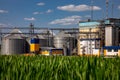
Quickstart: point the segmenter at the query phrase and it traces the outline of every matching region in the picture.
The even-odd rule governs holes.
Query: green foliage
[[[67,56],[30,56],[0,56],[0,80],[120,80],[120,58],[104,59],[106,58],[98,57],[85,57],[71,56],[73,57]]]

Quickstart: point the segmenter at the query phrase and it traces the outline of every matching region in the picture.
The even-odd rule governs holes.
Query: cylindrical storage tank
[[[22,34],[22,32],[18,29],[13,29],[10,33],[3,36],[2,39],[1,53],[3,55],[19,54],[22,54],[30,52],[29,51],[29,45],[27,41],[26,40],[26,36]]]
[[[30,41],[31,45],[30,43],[30,52],[38,52],[40,47],[39,43],[39,39],[37,38],[32,38]]]
[[[77,46],[77,39],[73,37],[68,37],[67,40],[67,45],[69,54],[67,55],[72,55],[73,51]]]
[[[1,53],[3,55],[18,54],[22,54],[27,52],[28,51],[26,47],[28,47],[27,43],[25,39],[7,39],[3,38],[2,40],[2,44]]]
[[[53,37],[48,37],[47,40],[47,47],[53,47]]]
[[[48,46],[47,39],[39,39],[39,43],[41,47],[47,47]]]
[[[67,39],[64,37],[54,37],[54,44],[55,48],[62,48],[67,45],[66,43]]]

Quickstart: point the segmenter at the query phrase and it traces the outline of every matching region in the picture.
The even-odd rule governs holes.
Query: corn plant
[[[120,78],[120,58],[108,58],[108,59],[100,57],[87,57],[69,56],[19,56],[15,55],[17,56],[0,56],[0,80],[119,80]]]

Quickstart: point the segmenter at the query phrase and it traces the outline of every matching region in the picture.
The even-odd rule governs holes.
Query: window
[[[110,49],[106,50],[109,52],[112,52],[112,50]]]
[[[114,52],[118,52],[118,49],[114,49]]]

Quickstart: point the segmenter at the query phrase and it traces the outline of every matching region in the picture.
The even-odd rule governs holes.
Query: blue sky
[[[7,27],[5,26],[14,27],[28,27],[30,23],[32,23],[37,27],[73,27],[78,27],[78,21],[82,20],[86,20],[86,19],[90,18],[91,13],[90,9],[91,4],[91,0],[0,0],[0,26]],[[106,13],[105,12],[106,9],[105,4],[105,0],[93,0],[93,19],[98,20],[105,18]],[[120,0],[109,0],[109,6],[108,10],[109,14],[109,17],[112,17],[112,13],[111,15],[112,10],[111,8],[113,3],[113,17],[118,18],[120,18]]]

